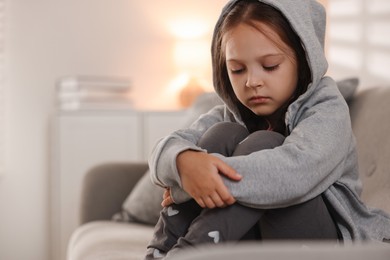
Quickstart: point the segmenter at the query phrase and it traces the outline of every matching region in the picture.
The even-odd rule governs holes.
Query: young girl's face
[[[292,97],[296,88],[298,78],[296,57],[294,51],[282,41],[280,37],[269,27],[262,23],[255,22],[257,27],[261,27],[265,34],[252,26],[242,23],[230,30],[224,37],[225,46],[226,62],[229,78],[235,94],[241,103],[257,115],[268,117],[271,121],[273,115],[277,115],[278,109],[285,105]]]

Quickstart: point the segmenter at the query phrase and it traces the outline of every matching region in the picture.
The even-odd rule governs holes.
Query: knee
[[[206,131],[198,142],[198,146],[203,148],[211,152],[220,152],[227,156],[231,154],[236,146],[243,140],[247,137],[249,133],[247,129],[243,126],[239,124],[230,122],[221,122],[216,124],[211,127]]]
[[[268,149],[272,149],[279,146],[283,144],[285,137],[279,133],[271,131],[260,130],[262,131],[257,131],[251,134],[237,146],[233,154],[234,156],[241,155],[246,155],[258,151]]]
[[[221,122],[212,126],[208,129],[206,133],[214,133],[219,135],[224,134],[222,135],[229,136],[242,135],[246,137],[249,133],[247,129],[243,126],[237,123],[229,122]]]
[[[200,147],[203,147],[200,144],[204,143],[213,142],[226,142],[226,140],[233,139],[241,141],[247,137],[249,133],[247,129],[243,126],[236,123],[228,122],[221,122],[214,125],[207,130],[203,135],[199,142]]]

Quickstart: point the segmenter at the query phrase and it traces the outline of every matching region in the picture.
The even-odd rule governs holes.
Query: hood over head
[[[228,81],[228,76],[226,66],[223,70],[217,69],[218,63],[216,56],[220,53],[221,45],[221,29],[227,16],[233,11],[235,6],[241,2],[260,2],[276,9],[287,19],[292,29],[299,38],[304,51],[311,74],[311,84],[308,84],[306,93],[297,99],[302,99],[302,96],[308,96],[313,91],[327,71],[328,65],[327,61],[325,57],[324,48],[326,24],[326,13],[324,8],[321,4],[314,0],[232,0],[224,7],[215,27],[212,44],[213,79],[214,83],[214,87],[217,93],[226,104],[228,108],[235,116],[238,120],[242,120],[237,105],[237,99],[233,98],[231,87],[223,83]]]

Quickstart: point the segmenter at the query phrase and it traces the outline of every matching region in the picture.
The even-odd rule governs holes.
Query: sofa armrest
[[[113,215],[121,210],[122,204],[130,192],[138,181],[144,174],[148,168],[147,162],[143,163],[107,163],[96,166],[87,172],[82,185],[81,201],[80,218],[81,224],[96,220],[109,220]]]

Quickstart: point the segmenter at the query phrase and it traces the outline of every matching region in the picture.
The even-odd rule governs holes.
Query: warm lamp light
[[[185,40],[179,41],[175,44],[174,51],[174,61],[179,70],[183,71],[187,71],[192,74],[196,74],[204,70],[205,66],[209,63],[210,55],[209,53],[210,45],[208,41],[204,39],[194,39],[192,40]]]
[[[210,58],[210,41],[208,37],[210,33],[210,28],[206,22],[200,18],[197,19],[188,17],[183,19],[177,19],[168,24],[169,29],[176,39],[173,51],[173,61],[177,68],[177,72],[178,76],[174,79],[168,88],[166,94],[171,97],[175,96],[178,102],[181,107],[188,107],[200,94],[204,92],[208,84],[204,82],[205,75],[209,72],[211,63]]]
[[[182,88],[179,94],[179,101],[181,106],[184,107],[188,107],[195,101],[198,96],[205,92],[204,88],[203,88],[201,83],[198,79],[194,78],[190,78],[186,85]]]
[[[189,107],[198,96],[206,91],[208,83],[198,78],[192,77],[188,74],[185,73],[180,75],[173,80],[169,86],[166,91],[166,96],[178,95],[179,106],[186,108]]]
[[[207,35],[209,30],[207,23],[201,21],[203,20],[199,19],[194,19],[187,18],[185,19],[178,19],[169,23],[168,27],[172,34],[179,39],[198,39],[203,37]]]

